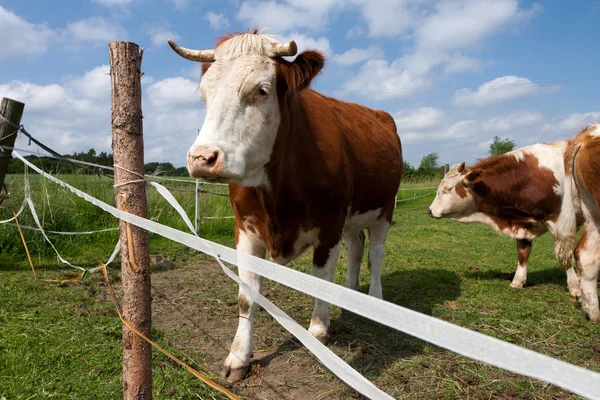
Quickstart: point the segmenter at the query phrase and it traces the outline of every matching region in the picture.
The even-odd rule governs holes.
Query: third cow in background
[[[435,218],[449,218],[456,221],[470,223],[482,223],[517,241],[518,266],[510,288],[522,288],[527,278],[527,263],[533,241],[548,231],[555,235],[556,223],[561,212],[562,202],[565,191],[565,175],[563,161],[567,145],[566,141],[551,143],[533,145],[500,155],[481,160],[473,166],[466,167],[465,162],[452,166],[440,184],[436,196],[429,209],[429,215]],[[581,292],[578,277],[571,261],[562,264],[567,274],[567,282],[570,294],[574,298],[580,298]],[[574,216],[577,227],[583,221],[579,212]]]

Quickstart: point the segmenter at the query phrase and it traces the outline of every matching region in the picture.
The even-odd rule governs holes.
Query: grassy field
[[[387,244],[382,275],[384,299],[395,303],[595,371],[600,371],[600,327],[590,323],[566,291],[566,278],[553,257],[549,235],[534,242],[527,287],[522,290],[508,289],[516,265],[515,244],[484,227],[428,218],[426,211],[433,195],[398,203]],[[70,398],[75,399],[120,398],[121,326],[101,276],[92,276],[79,283],[60,285],[33,280],[18,232],[14,226],[0,226],[0,399]],[[481,399],[496,398],[566,399],[578,398],[555,387],[470,360],[333,307],[331,349],[395,398]],[[235,330],[237,289],[209,258],[168,240],[152,235],[154,339],[215,380]],[[358,397],[317,362],[266,313],[257,314],[256,349],[252,376],[231,389],[245,398],[345,399]],[[32,196],[45,229],[61,231],[85,231],[117,226],[117,221],[93,206],[32,174]],[[224,398],[208,390],[191,375],[155,351],[153,365],[155,399]],[[117,231],[85,236],[50,236],[64,258],[82,267],[92,267],[108,258],[118,238]],[[63,279],[73,276],[74,270],[57,262],[54,253],[37,232],[24,231],[40,278]],[[268,281],[263,293],[306,327],[314,303],[309,297]],[[112,202],[112,180],[105,178],[82,176],[60,177],[103,201]],[[233,220],[204,220],[200,235],[227,245],[232,245]],[[150,218],[179,229],[186,229],[177,215],[150,189]],[[232,215],[227,197],[207,195],[202,195],[201,214],[205,216]],[[431,192],[423,188],[436,183],[424,182],[404,185],[415,190],[401,191],[398,198],[410,198]],[[7,184],[18,206],[22,198],[22,176],[9,176]],[[173,192],[192,218],[194,211],[194,194],[187,192]],[[309,272],[309,253],[293,263],[290,267]],[[365,259],[361,273],[361,291],[368,291],[369,274]],[[345,253],[336,272],[335,282],[345,282]],[[0,221],[12,216],[6,200],[0,209]],[[165,186],[180,190],[193,189],[194,185],[170,182]],[[118,259],[110,274],[118,289]],[[27,211],[19,221],[25,225],[34,225]],[[224,187],[205,187],[212,192],[225,193]]]

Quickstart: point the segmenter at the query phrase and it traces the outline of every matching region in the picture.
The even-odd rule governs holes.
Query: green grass
[[[565,275],[552,255],[553,246],[549,234],[534,242],[526,289],[510,290],[508,285],[516,267],[516,244],[484,227],[428,218],[426,211],[434,196],[399,203],[387,243],[382,275],[384,296],[386,300],[595,371],[600,371],[600,327],[587,321],[578,304],[569,300]],[[100,276],[93,276],[80,283],[61,286],[33,280],[16,228],[0,224],[0,398],[13,399],[74,398],[79,399],[120,398],[121,326]],[[553,386],[481,364],[333,307],[332,312],[333,350],[379,386],[397,398],[532,398],[578,398]],[[95,207],[32,175],[32,195],[46,229],[76,231],[118,226],[116,220]],[[182,369],[154,351],[153,369],[155,398],[219,398]],[[117,231],[82,237],[51,237],[65,259],[88,268],[106,260],[118,238]],[[155,339],[213,377],[202,365],[204,357],[196,348],[199,339],[185,326],[154,330]],[[235,285],[220,276],[225,284],[213,289],[201,277],[181,283],[188,290],[195,290],[190,308],[198,304],[223,304],[235,313]],[[57,263],[56,258],[37,232],[25,232],[39,275],[43,278],[67,278],[74,270]],[[170,269],[184,273],[195,260],[208,258],[188,252],[184,247],[154,235],[151,239],[151,253],[175,264],[169,267],[152,266],[157,274]],[[306,296],[270,282],[264,285],[269,298],[302,324],[311,316],[311,301]],[[69,183],[112,204],[112,180],[97,177],[63,176]],[[257,334],[257,349],[272,349],[282,345],[282,328],[260,312],[257,319],[264,330]],[[179,229],[187,229],[173,210],[149,188],[150,217]],[[201,236],[232,246],[233,220],[203,221]],[[231,215],[228,198],[202,195],[202,215]],[[407,185],[415,190],[400,191],[398,199],[429,193],[436,182],[424,182]],[[194,193],[174,192],[188,213],[193,218]],[[22,196],[20,176],[10,176],[7,183],[18,205]],[[310,272],[310,253],[290,265],[305,272]],[[365,259],[361,273],[361,291],[368,292],[369,274]],[[342,285],[346,274],[344,253],[334,280]],[[319,376],[333,388],[340,386],[325,369]],[[355,397],[349,389],[336,392],[336,398]],[[190,189],[193,185],[168,183],[169,188]],[[0,221],[11,216],[10,209],[1,208]],[[28,212],[24,213],[21,224],[33,225]],[[239,385],[234,390],[243,395],[248,388]],[[227,188],[211,186],[210,190],[224,192]],[[218,318],[220,309],[207,310]],[[118,282],[118,271],[112,271],[112,278]]]

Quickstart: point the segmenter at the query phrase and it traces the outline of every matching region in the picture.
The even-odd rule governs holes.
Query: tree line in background
[[[63,160],[47,157],[42,157],[35,155],[30,155],[25,157],[29,161],[40,168],[53,174],[101,174],[107,172],[97,167],[85,167]],[[434,179],[442,176],[444,168],[438,165],[439,153],[429,153],[423,157],[417,169],[410,162],[404,161],[404,177],[410,179]],[[112,167],[114,162],[112,153],[103,152],[97,153],[94,149],[90,149],[86,152],[77,152],[64,156],[67,158],[105,166]],[[189,176],[186,167],[174,167],[170,162],[151,162],[145,164],[144,173],[151,174],[157,173],[167,176]],[[514,150],[515,142],[507,138],[503,139],[496,136],[492,140],[489,151],[491,157]],[[17,174],[24,173],[24,165],[16,159],[11,159],[8,169],[8,174]]]
[[[111,172],[97,167],[84,166],[59,159],[34,155],[29,155],[24,157],[33,164],[47,172],[54,174],[103,174]],[[63,155],[66,158],[109,167],[113,167],[114,161],[112,153],[103,152],[97,153],[94,149],[90,149],[86,152],[83,152]],[[189,176],[187,169],[184,167],[175,168],[170,162],[151,162],[145,164],[144,171],[145,174],[152,174],[157,172],[161,175],[172,176]],[[24,173],[24,164],[18,160],[13,158],[9,164],[7,173],[12,174],[19,174]]]
[[[416,168],[407,161],[404,162],[404,178],[413,179],[432,179],[443,176],[443,167],[438,166],[439,154],[437,153],[429,153],[422,158],[418,168]],[[490,145],[489,152],[489,156],[497,156],[513,150],[516,145],[514,141],[507,138],[503,139],[495,135]]]

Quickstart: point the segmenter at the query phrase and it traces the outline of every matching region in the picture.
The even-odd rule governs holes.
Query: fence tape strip
[[[423,195],[417,196],[416,196],[408,198],[396,200],[396,203],[402,202],[415,200],[421,198],[429,196],[436,193],[437,192],[431,192]]]
[[[26,203],[27,203],[25,199],[24,199],[18,211],[12,218],[2,221],[0,221],[0,224],[5,224],[17,219],[24,210]]]
[[[45,230],[45,232],[50,234],[65,235],[73,236],[82,235],[89,235],[113,231],[117,231],[121,228],[108,228],[94,231],[72,232],[62,231]],[[21,229],[29,230],[34,231],[41,232],[42,230],[38,228],[22,225],[20,225]],[[16,226],[16,224],[11,224],[7,224],[11,226]]]
[[[318,298],[367,318],[470,358],[496,366],[519,374],[551,383],[579,395],[592,399],[600,399],[600,374],[535,352],[518,346],[382,300],[309,275],[250,255],[237,252],[236,250],[119,210],[45,173],[15,152],[16,156],[37,172],[118,218],[208,254],[212,254],[229,263],[239,265],[241,261],[244,268],[304,293]]]

